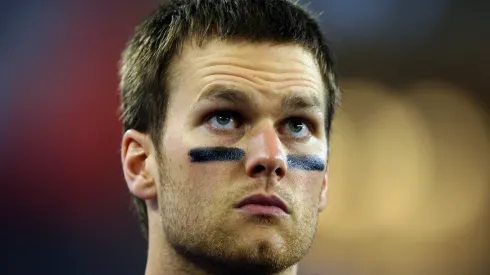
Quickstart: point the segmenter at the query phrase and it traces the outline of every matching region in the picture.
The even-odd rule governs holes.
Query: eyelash
[[[224,116],[228,116],[232,117],[235,122],[240,126],[244,123],[245,120],[244,117],[237,112],[235,111],[226,110],[222,110],[220,111],[215,111],[206,117],[204,121],[209,124],[212,118],[217,117],[221,115]],[[230,129],[220,128],[209,126],[210,127],[214,130],[219,131],[231,131]]]
[[[227,129],[214,127],[210,125],[211,119],[220,115],[232,117],[239,126],[235,129],[239,128],[246,122],[246,118],[238,112],[230,110],[218,110],[220,111],[215,111],[206,116],[203,123],[207,123],[212,130],[222,132],[226,132],[233,131],[233,129]],[[313,123],[309,119],[302,117],[294,116],[296,117],[290,117],[282,121],[280,125],[285,125],[292,121],[299,121],[303,123],[307,128],[308,132],[309,132],[307,136],[303,137],[294,137],[290,135],[290,138],[300,140],[307,138],[311,136],[315,133],[316,129]]]

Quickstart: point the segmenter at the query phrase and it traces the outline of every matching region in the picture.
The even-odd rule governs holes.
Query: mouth
[[[282,216],[289,215],[290,212],[286,204],[279,198],[275,196],[270,196],[261,194],[257,194],[248,197],[239,202],[235,207],[242,212],[253,215],[268,216]]]

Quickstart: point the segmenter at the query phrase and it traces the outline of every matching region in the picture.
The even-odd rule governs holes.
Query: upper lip
[[[269,206],[274,206],[279,208],[283,210],[284,212],[290,214],[289,209],[282,199],[274,195],[257,194],[247,197],[239,202],[236,206],[236,208],[238,208],[251,204]]]

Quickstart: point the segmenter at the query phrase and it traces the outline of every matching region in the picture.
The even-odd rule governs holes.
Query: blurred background
[[[310,253],[300,265],[300,275],[482,274],[489,274],[490,232],[490,93],[488,89],[490,74],[490,2],[445,0],[417,1],[345,0],[309,1],[308,7],[317,13],[336,55],[345,100],[334,124],[330,170],[329,205],[320,218],[316,239]],[[119,1],[3,0],[0,4],[0,142],[2,187],[1,214],[1,232],[7,246],[4,274],[144,274],[147,244],[141,235],[136,218],[129,212],[129,197],[120,167],[119,150],[122,128],[118,118],[117,65],[120,54],[135,25],[157,6],[158,0]]]

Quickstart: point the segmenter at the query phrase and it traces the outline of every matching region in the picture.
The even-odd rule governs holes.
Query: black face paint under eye
[[[295,169],[299,169],[309,171],[322,171],[325,169],[325,165],[323,159],[317,156],[311,155],[288,155],[287,158],[288,168]]]
[[[189,154],[191,162],[202,162],[223,161],[240,161],[245,155],[245,151],[239,148],[217,147],[205,147],[201,148],[195,148],[190,150]]]
[[[243,149],[230,147],[204,147],[200,148],[195,148],[190,150],[189,154],[191,162],[202,162],[225,161],[241,161],[245,155],[245,151]],[[317,156],[311,155],[287,155],[287,162],[288,168],[294,169],[298,169],[308,171],[322,171],[325,169],[325,165],[323,159]]]

